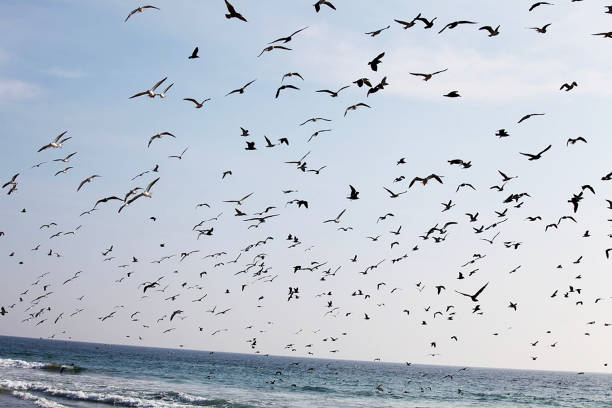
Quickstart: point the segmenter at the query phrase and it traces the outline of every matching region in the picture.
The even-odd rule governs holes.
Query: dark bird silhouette
[[[413,72],[409,73],[414,76],[418,76],[423,77],[423,81],[429,81],[433,76],[447,71],[449,69],[447,68],[442,70],[441,70],[431,73],[411,73]]]
[[[389,25],[385,27],[374,31],[364,33],[367,35],[371,35],[369,36],[374,37],[380,34],[385,30],[389,29],[390,27],[390,25]]]
[[[320,11],[320,7],[323,5],[325,5],[334,10],[336,10],[335,6],[330,2],[326,0],[319,0],[313,5],[315,9],[315,11],[318,13]]]
[[[268,43],[269,44],[273,44],[279,42],[287,43],[291,41],[293,36],[304,30],[308,28],[309,27],[305,27],[303,28],[298,30],[294,32],[288,36],[279,38],[275,40]],[[302,79],[301,76],[300,76],[301,80]]]
[[[457,27],[458,25],[467,24],[478,24],[475,22],[463,20],[462,20],[460,21],[456,21],[449,23],[442,28],[439,32],[439,34],[446,30],[447,28],[449,29],[453,29]]]
[[[350,189],[350,194],[346,197],[350,200],[355,200],[359,199],[358,194],[359,196],[359,192],[351,185],[349,185]]]
[[[196,47],[195,48],[192,53],[188,58],[189,59],[194,59],[201,58],[198,55],[199,49],[200,48]]]
[[[519,152],[520,154],[525,156],[529,158],[527,159],[530,161],[537,160],[541,158],[542,154],[549,150],[552,146],[553,145],[549,145],[543,150],[536,154],[525,153]]]
[[[244,94],[246,88],[250,85],[256,81],[256,79],[253,80],[247,83],[241,88],[236,89],[231,91],[227,94],[224,96],[227,96],[236,93],[240,94]]]
[[[146,5],[148,6],[141,6],[131,11],[125,19],[124,22],[127,22],[130,17],[135,14],[144,12],[145,9],[153,9],[160,10],[159,8],[151,5]]]
[[[236,18],[245,22],[247,22],[247,19],[243,17],[240,13],[238,13],[232,5],[226,0],[225,1],[225,2],[228,12],[229,13],[225,14],[226,19]]]
[[[455,292],[470,298],[473,302],[478,302],[478,297],[487,286],[488,286],[489,282],[488,282],[482,287],[473,295],[468,294],[460,292],[455,290]]]
[[[283,85],[279,87],[276,92],[275,98],[278,98],[280,94],[280,91],[286,89],[290,89],[299,90],[299,88],[293,85]]]
[[[377,71],[378,69],[378,65],[382,63],[382,58],[384,57],[385,53],[386,52],[382,52],[374,58],[374,59],[367,63],[373,71]]]
[[[489,34],[488,35],[489,37],[493,37],[498,35],[500,34],[499,30],[500,26],[499,24],[494,30],[492,26],[484,26],[479,28],[479,30],[484,30],[488,31]]]

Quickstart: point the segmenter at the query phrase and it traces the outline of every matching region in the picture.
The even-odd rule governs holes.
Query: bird
[[[301,89],[293,85],[283,85],[279,87],[276,92],[275,98],[278,98],[280,94],[281,90],[288,89],[292,89],[297,90]]]
[[[171,155],[167,157],[170,158],[176,158],[180,160],[182,160],[182,158],[184,154],[189,148],[190,147],[186,147],[180,154],[181,155]]]
[[[150,98],[154,98],[156,94],[155,95],[155,90],[164,82],[168,79],[165,77],[159,81],[151,88],[145,91],[137,93],[128,98],[131,99],[146,95],[150,97]]]
[[[241,88],[236,89],[231,91],[227,94],[224,96],[227,96],[235,93],[242,94],[244,93],[246,88],[250,85],[256,81],[256,79],[253,80],[247,83]]]
[[[454,90],[455,91],[451,91],[444,95],[442,95],[446,97],[453,98],[460,97],[461,96],[458,91]]]
[[[75,152],[68,154],[66,157],[62,158],[55,159],[52,161],[62,162],[66,163],[70,161],[70,158],[77,154],[77,152]]]
[[[410,188],[416,182],[420,182],[424,185],[426,185],[427,184],[429,180],[433,179],[437,181],[441,184],[443,184],[441,177],[443,177],[444,176],[439,176],[435,174],[432,174],[424,178],[418,177],[414,177],[412,181],[410,182],[409,187]]]
[[[335,6],[330,2],[326,0],[319,0],[313,5],[315,9],[315,11],[318,13],[320,11],[320,7],[323,5],[325,5],[334,10],[336,10]]]
[[[359,199],[358,194],[359,196],[359,192],[351,185],[349,185],[350,190],[350,194],[346,197],[350,200],[355,200]]]
[[[199,48],[196,46],[193,51],[191,55],[187,58],[190,59],[194,59],[201,58],[198,56]]]
[[[326,93],[330,94],[331,97],[338,97],[338,94],[343,90],[349,88],[349,86],[344,86],[342,87],[336,91],[327,90],[327,89],[318,90],[315,92],[322,93]]]
[[[520,154],[525,156],[529,158],[527,159],[530,161],[537,160],[541,158],[542,154],[549,150],[552,146],[553,145],[548,145],[545,149],[536,154],[525,153],[519,152]]]
[[[255,193],[250,193],[238,200],[226,200],[222,202],[231,203],[235,203],[235,204],[240,206],[245,200],[254,194]]]
[[[64,169],[59,171],[54,174],[54,176],[56,176],[60,174],[64,174],[68,172],[68,171],[74,167],[71,166],[69,166],[65,168]]]
[[[169,136],[175,138],[176,138],[176,136],[169,132],[165,131],[151,136],[148,142],[147,147],[151,147],[150,146],[153,141],[157,139],[161,139],[164,136]]]
[[[203,99],[200,103],[199,101],[192,98],[183,98],[183,100],[193,102],[194,104],[196,109],[199,109],[203,107],[204,103],[211,100],[211,98],[209,98]]]
[[[576,142],[580,141],[586,143],[587,143],[587,140],[585,138],[581,137],[576,137],[578,138],[568,138],[567,143],[566,141],[566,146],[569,146],[570,144],[574,145]]]
[[[93,175],[83,180],[79,185],[77,189],[77,193],[82,188],[84,184],[92,182],[95,178],[102,177],[98,175]]]
[[[338,224],[339,222],[340,217],[345,213],[346,209],[343,209],[334,219],[330,219],[323,221],[323,223],[327,223],[332,222]]]
[[[493,37],[498,35],[500,34],[499,30],[500,26],[499,24],[494,30],[491,26],[486,26],[480,27],[479,30],[484,30],[488,31],[489,34],[488,35],[489,37]]]
[[[273,46],[268,46],[264,48],[258,56],[259,57],[265,53],[265,52],[269,52],[275,49],[287,50],[291,50],[293,49],[283,46],[275,45]]]
[[[386,52],[382,52],[374,58],[374,59],[367,63],[367,65],[369,65],[372,70],[376,72],[378,69],[378,65],[382,63],[382,58],[384,57],[385,53]]]
[[[125,18],[124,22],[127,22],[130,17],[135,14],[144,12],[145,9],[153,9],[160,10],[159,8],[151,5],[147,5],[145,6],[141,6],[131,11],[127,17]]]
[[[151,182],[143,192],[136,195],[120,207],[118,211],[119,213],[125,206],[129,205],[139,198],[142,197],[152,198],[152,195],[150,191],[153,186],[158,182],[160,178],[158,177]]]
[[[478,302],[478,297],[487,286],[488,286],[489,282],[488,282],[482,287],[473,295],[468,294],[460,292],[455,290],[455,292],[470,298],[473,302]]]
[[[281,80],[281,82],[283,82],[285,78],[296,77],[302,79],[300,80],[304,80],[304,78],[297,72],[290,72],[292,73],[288,73],[284,74]]]
[[[287,43],[291,41],[293,36],[297,34],[302,31],[306,30],[309,27],[305,27],[300,29],[285,37],[282,37],[268,43],[269,44],[273,44],[279,42]]]
[[[541,27],[529,27],[529,29],[532,29],[538,32],[539,33],[544,34],[547,32],[547,28],[552,25],[549,23]]]
[[[544,2],[536,2],[530,6],[529,11],[530,12],[536,8],[542,5],[552,5],[552,3]]]
[[[462,20],[460,21],[456,21],[449,23],[442,28],[439,32],[438,34],[440,34],[445,30],[448,28],[449,29],[453,29],[457,27],[458,25],[467,24],[477,24],[476,22],[470,21]]]
[[[431,73],[415,73],[411,72],[410,74],[414,76],[418,76],[423,77],[423,81],[429,81],[433,76],[447,71],[449,69],[447,68],[442,70],[441,70]]]
[[[344,117],[345,116],[346,116],[349,111],[356,111],[357,108],[361,106],[369,108],[371,108],[370,106],[364,103],[358,103],[350,106],[345,109]]]
[[[153,97],[158,96],[163,99],[166,97],[166,94],[169,90],[175,84],[173,83],[172,83],[166,87],[161,93],[155,93]]]
[[[573,88],[578,86],[577,82],[575,81],[574,81],[570,83],[572,84],[565,83],[561,85],[560,90],[564,90],[567,92],[568,92],[573,89]]]
[[[226,7],[228,12],[229,13],[225,14],[226,19],[236,18],[242,21],[247,22],[247,19],[237,12],[233,6],[226,0],[225,1]]]
[[[364,33],[367,35],[371,35],[369,36],[374,37],[382,33],[382,31],[383,31],[390,28],[390,25],[387,26],[383,28],[379,29],[378,29],[374,31]]]
[[[396,198],[403,194],[407,193],[407,189],[406,191],[398,192],[400,193],[395,193],[389,189],[385,187],[382,188],[387,191],[390,195],[390,198]]]
[[[543,113],[535,113],[531,114],[528,114],[523,116],[517,123],[519,124],[528,119],[535,116],[541,116],[546,115]]]
[[[72,138],[68,137],[64,138],[64,135],[69,131],[64,131],[58,135],[52,142],[39,148],[37,152],[40,152],[49,148],[61,148],[66,141]]]

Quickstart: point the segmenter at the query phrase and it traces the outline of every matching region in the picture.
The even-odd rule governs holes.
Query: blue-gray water
[[[0,336],[0,406],[15,407],[96,407],[111,406],[134,407],[185,407],[200,406],[223,407],[524,407],[612,407],[612,379],[610,375],[487,369],[432,366],[308,359],[149,348],[5,337]]]

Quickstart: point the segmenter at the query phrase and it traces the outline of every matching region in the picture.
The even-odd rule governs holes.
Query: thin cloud
[[[86,76],[82,71],[78,70],[70,70],[57,67],[56,67],[43,71],[49,75],[60,78],[67,79],[77,79],[82,78]]]
[[[0,78],[0,104],[4,104],[24,100],[35,98],[41,94],[42,90],[38,85],[15,79]]]

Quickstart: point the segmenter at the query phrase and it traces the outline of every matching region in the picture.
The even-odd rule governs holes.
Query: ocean
[[[452,367],[375,362],[312,359],[139,347],[10,337],[0,336],[0,407],[42,407],[46,408],[119,406],[124,407],[233,407],[238,408],[261,407],[456,407],[612,407],[612,375],[601,374]]]

